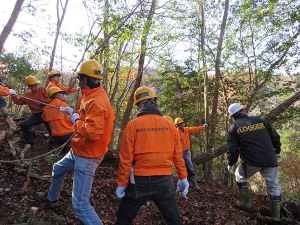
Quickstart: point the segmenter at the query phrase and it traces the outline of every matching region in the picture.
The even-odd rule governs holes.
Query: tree
[[[10,34],[15,23],[16,22],[20,12],[21,12],[22,8],[22,6],[25,0],[17,0],[15,4],[14,8],[10,17],[7,23],[2,31],[0,35],[0,54],[1,54],[4,44],[9,35]]]

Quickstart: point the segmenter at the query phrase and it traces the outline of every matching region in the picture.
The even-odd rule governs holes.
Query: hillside
[[[9,154],[10,146],[3,138],[0,142],[0,157],[1,161],[0,166],[0,225],[26,223],[28,219],[28,215],[31,207],[38,207],[35,221],[43,222],[39,224],[48,224],[45,222],[51,222],[54,224],[68,224],[72,225],[81,224],[74,214],[71,203],[72,183],[72,173],[68,174],[60,198],[61,206],[55,209],[50,209],[47,204],[36,200],[35,195],[35,191],[45,191],[49,186],[49,180],[52,168],[48,158],[44,157],[34,163],[32,171],[35,175],[30,178],[27,188],[23,190],[26,180],[26,174],[24,171],[29,164],[25,162],[21,163],[2,162],[13,160]],[[269,208],[269,197],[267,193],[253,194],[251,196],[253,207],[252,211],[248,212],[240,209],[234,206],[235,201],[239,198],[238,189],[215,183],[206,183],[200,182],[201,191],[197,191],[190,187],[187,199],[185,199],[178,193],[176,197],[183,224],[194,224],[221,225],[225,224],[229,225],[252,224],[300,224],[300,215],[294,214],[294,219],[289,218],[283,209],[282,214],[283,221],[279,223],[275,223],[269,220],[270,213]],[[107,162],[103,162],[97,170],[90,200],[96,211],[105,225],[113,224],[117,208],[120,201],[115,194],[116,185],[115,181],[117,174],[117,167]],[[142,208],[135,219],[133,224],[138,225],[150,225],[165,224],[158,210],[153,202],[149,201]],[[36,144],[28,153],[24,158],[29,158],[49,152],[56,147],[47,144],[43,126],[37,126],[34,132],[36,137]],[[0,118],[0,130],[6,130],[8,127],[3,118]],[[20,148],[24,146],[20,132],[14,136],[20,136],[21,141],[17,143]],[[292,200],[288,199],[283,196],[283,202],[292,202]],[[175,187],[177,180],[175,176],[174,187]]]

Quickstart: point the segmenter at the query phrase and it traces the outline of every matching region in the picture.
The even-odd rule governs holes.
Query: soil
[[[34,221],[41,222],[38,224],[65,224],[76,225],[81,223],[74,213],[72,207],[71,199],[72,187],[72,173],[69,173],[66,178],[60,199],[60,207],[51,209],[47,203],[38,201],[35,196],[36,191],[43,191],[47,190],[50,184],[50,179],[52,168],[50,157],[46,156],[35,160],[31,172],[30,180],[27,180],[27,175],[28,161],[18,162],[11,162],[12,158],[10,154],[10,147],[6,139],[1,139],[0,145],[0,225],[17,224],[29,222],[28,217],[31,207],[37,207],[38,209]],[[185,200],[178,192],[176,195],[177,203],[182,219],[183,224],[223,225],[260,224],[299,224],[300,216],[295,215],[293,219],[290,218],[282,211],[282,222],[275,222],[270,219],[269,195],[267,193],[251,194],[252,211],[245,211],[234,206],[237,199],[239,199],[239,194],[237,188],[232,188],[221,184],[209,182],[207,183],[199,182],[201,190],[197,191],[190,186],[188,196]],[[92,205],[102,221],[104,225],[109,225],[114,223],[117,208],[120,201],[115,194],[116,186],[117,168],[115,159],[111,156],[111,160],[108,159],[100,164],[95,176],[90,199]],[[133,223],[136,225],[156,225],[165,223],[160,213],[153,202],[148,201],[140,210]],[[38,125],[34,129],[36,144],[26,153],[25,158],[27,159],[44,154],[54,149],[56,147],[47,143],[46,131],[42,125]],[[22,132],[20,131],[14,135],[20,137],[20,141],[14,144],[22,149],[24,146]],[[0,118],[0,130],[7,130],[8,127],[3,118]],[[175,176],[174,183],[174,187],[176,187],[177,178]],[[288,199],[283,197],[283,201],[293,201]],[[116,151],[113,155],[117,155]]]

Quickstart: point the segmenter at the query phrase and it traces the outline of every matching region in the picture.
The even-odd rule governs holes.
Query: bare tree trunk
[[[225,6],[221,28],[217,51],[217,56],[215,62],[215,82],[213,96],[213,104],[210,123],[209,130],[210,135],[208,145],[208,149],[213,147],[214,146],[215,138],[216,122],[217,124],[216,117],[217,113],[219,96],[220,76],[221,76],[220,67],[221,59],[222,47],[226,25],[228,13],[229,5],[229,0],[225,0]],[[213,160],[206,162],[205,166],[204,179],[209,180],[213,179],[212,178],[212,174]]]
[[[56,8],[57,16],[57,24],[55,38],[54,42],[50,59],[49,70],[50,71],[52,71],[53,67],[55,54],[57,45],[57,42],[60,34],[60,30],[63,22],[67,7],[68,1],[69,0],[66,0],[64,7],[62,7],[63,11],[61,18],[60,19],[59,10],[60,0],[57,0]],[[47,78],[45,85],[45,88],[48,85],[49,81]]]
[[[15,4],[14,8],[10,17],[7,23],[3,29],[0,35],[0,55],[1,53],[7,38],[12,30],[13,27],[18,17],[18,16],[22,9],[21,8],[24,2],[24,0],[17,0]],[[5,4],[4,2],[1,4]]]
[[[142,77],[144,70],[144,64],[147,47],[147,40],[152,23],[153,16],[155,12],[157,0],[152,0],[152,2],[150,10],[146,20],[144,29],[142,34],[141,41],[141,46],[140,55],[139,59],[137,76],[130,96],[127,105],[122,122],[121,127],[121,131],[119,135],[118,142],[118,146],[117,148],[119,149],[122,137],[123,131],[129,120],[130,114],[132,110],[133,106],[133,99],[134,93],[140,85],[141,83]]]

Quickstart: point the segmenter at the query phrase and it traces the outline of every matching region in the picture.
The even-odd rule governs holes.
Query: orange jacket
[[[0,85],[0,96],[5,96],[9,95],[9,88],[5,87]]]
[[[59,86],[58,82],[57,82],[53,80],[51,81],[50,81],[47,87],[47,91],[52,87],[58,87],[62,90],[66,91],[70,88],[63,86]],[[77,89],[76,88],[72,88],[70,91],[70,93],[76,93],[77,91]]]
[[[59,110],[59,109],[51,107],[52,106],[46,106],[42,115],[42,119],[47,122],[48,122],[53,136],[63,136],[70,133],[74,132],[74,128],[72,124],[69,121],[69,116],[64,116]],[[61,106],[66,107],[70,106],[68,104],[57,98],[55,98],[51,101],[50,105],[51,105],[59,107]]]
[[[204,130],[204,127],[202,126],[198,126],[196,127],[184,127],[184,132],[178,128],[177,129],[178,132],[180,136],[180,140],[182,147],[182,151],[187,150],[191,148],[190,143],[190,139],[189,135],[191,134],[198,133],[203,130]]]
[[[130,173],[130,168],[134,167],[134,175],[139,176],[172,175],[172,164],[174,163],[179,179],[187,178],[187,173],[184,160],[183,160],[179,136],[173,123],[159,115],[150,114],[137,117],[128,123],[124,131],[119,154],[120,158],[117,183],[118,185],[125,186],[128,184]]]
[[[108,146],[111,140],[112,133],[114,120],[115,119],[113,110],[107,95],[102,87],[98,87],[91,90],[83,90],[84,94],[83,98],[80,104],[80,108],[78,112],[80,119],[74,123],[74,128],[76,133],[71,142],[71,146],[73,150],[77,155],[88,158],[98,158],[105,155],[108,150]]]
[[[16,95],[11,95],[11,97],[14,103],[18,105],[23,105],[27,104],[29,107],[32,113],[35,114],[40,113],[44,111],[44,107],[40,106],[40,103],[30,100],[31,99],[35,100],[43,102],[49,104],[51,101],[50,97],[48,96],[47,89],[43,87],[38,87],[37,92],[28,92],[24,93],[21,97],[19,97]],[[27,98],[23,98],[22,96],[27,97]],[[31,98],[30,99],[26,99],[29,98]]]

